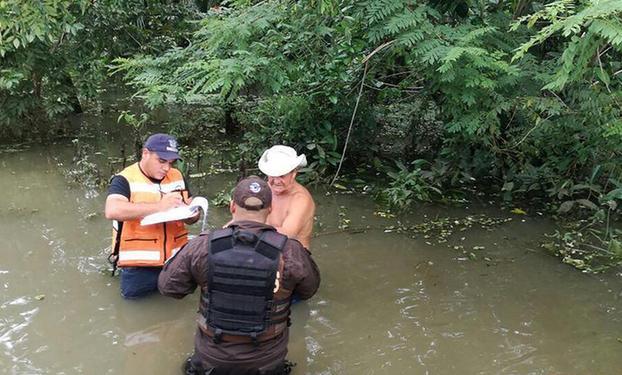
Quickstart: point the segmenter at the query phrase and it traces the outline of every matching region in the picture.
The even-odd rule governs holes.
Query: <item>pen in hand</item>
[[[167,193],[163,193],[160,202],[159,202],[161,210],[166,210],[180,206],[184,204],[181,194],[181,192],[177,191]]]

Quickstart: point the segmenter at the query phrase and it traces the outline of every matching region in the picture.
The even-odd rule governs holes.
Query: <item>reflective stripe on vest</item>
[[[156,195],[160,195],[160,190],[158,185],[153,183],[131,182],[129,184],[131,193],[135,194],[136,193],[147,193]]]
[[[136,266],[161,266],[181,248],[187,241],[187,232],[182,221],[175,221],[144,226],[140,226],[140,220],[123,221],[118,247],[118,263],[119,267]],[[163,193],[174,191],[182,191],[182,196],[187,200],[187,192],[183,177],[177,169],[171,168],[164,179],[159,184],[153,182],[143,174],[137,163],[126,168],[119,174],[128,180],[130,188],[130,202],[137,203],[153,203],[159,201]],[[119,224],[113,221],[113,249],[117,246],[114,233]]]
[[[119,252],[119,261],[121,262],[147,260],[155,261],[159,261],[160,257],[160,251],[146,250],[127,250]]]

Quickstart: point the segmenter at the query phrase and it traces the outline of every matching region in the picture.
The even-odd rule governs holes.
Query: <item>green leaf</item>
[[[598,206],[594,203],[591,201],[587,199],[577,199],[576,202],[587,208],[594,210],[598,210]]]
[[[602,69],[598,68],[596,70],[596,74],[599,79],[607,86],[611,85],[610,84],[610,79],[609,75]]]
[[[618,199],[622,200],[622,188],[617,188],[607,193],[603,199],[604,200],[611,200]]]
[[[507,182],[503,185],[502,190],[503,191],[512,191],[514,187],[514,182]]]
[[[569,212],[572,208],[574,206],[575,202],[574,200],[570,201],[566,201],[562,203],[558,209],[558,213],[565,213]]]
[[[611,239],[609,245],[609,250],[613,253],[614,253],[617,258],[622,258],[622,242],[619,242],[621,241],[615,239]]]

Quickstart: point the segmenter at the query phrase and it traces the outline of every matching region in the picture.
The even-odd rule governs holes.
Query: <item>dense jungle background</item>
[[[148,133],[163,129],[180,137],[186,160],[197,162],[218,151],[228,156],[232,169],[252,170],[260,153],[271,144],[285,143],[306,154],[310,162],[303,175],[306,183],[331,184],[339,189],[365,191],[396,212],[413,208],[422,200],[456,204],[477,195],[491,196],[516,214],[548,214],[560,219],[560,229],[543,246],[580,270],[596,272],[622,264],[619,219],[622,190],[622,0],[474,0],[462,1],[428,0],[188,1],[88,0],[0,1],[0,137],[5,144],[46,143],[69,137],[79,146],[81,135],[88,131],[67,120],[81,113],[110,113],[105,98],[113,93],[133,98],[134,106],[119,112],[118,123],[127,133],[129,155],[133,153]],[[77,147],[75,163],[87,173],[94,150]]]

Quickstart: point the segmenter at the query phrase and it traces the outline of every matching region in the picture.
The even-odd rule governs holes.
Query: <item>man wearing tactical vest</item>
[[[267,183],[255,175],[239,182],[233,193],[230,209],[233,219],[228,227],[208,233],[204,233],[193,239],[166,263],[159,277],[159,289],[162,294],[180,299],[191,293],[199,286],[201,293],[194,354],[184,365],[185,374],[238,375],[273,375],[288,374],[292,369],[286,360],[291,297],[294,292],[301,299],[307,299],[313,296],[319,287],[320,279],[319,271],[309,252],[296,240],[289,239],[265,223],[271,209],[272,193]]]
[[[131,299],[139,298],[157,291],[157,278],[165,261],[174,255],[187,241],[187,231],[182,220],[142,226],[139,220],[150,214],[167,210],[190,202],[187,184],[180,171],[171,166],[179,157],[176,139],[168,134],[154,134],[147,139],[141,152],[141,160],[131,165],[112,178],[105,205],[105,217],[113,221],[112,252],[109,259],[113,265],[113,274],[117,266],[121,268],[121,293],[124,298]],[[199,219],[198,215],[185,221],[188,225]]]

